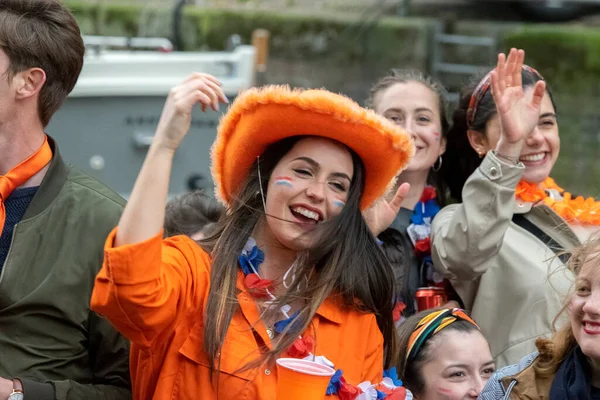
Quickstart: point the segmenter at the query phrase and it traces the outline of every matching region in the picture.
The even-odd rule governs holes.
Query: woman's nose
[[[583,312],[590,315],[600,315],[600,290],[592,290],[592,293],[586,298],[582,308]]]
[[[536,126],[529,136],[527,136],[526,143],[529,147],[534,147],[540,144],[544,141],[544,137],[543,135],[537,126]]]
[[[402,128],[408,133],[413,141],[415,141],[417,137],[417,132],[413,123],[408,119],[402,124],[401,123]]]
[[[310,183],[307,187],[306,191],[306,195],[311,199],[319,202],[323,200],[325,195],[324,192],[324,184],[315,180]]]
[[[471,384],[472,385],[471,389],[467,392],[467,394],[470,398],[477,399],[479,395],[485,386],[486,382],[483,378],[479,377],[475,378],[474,378]]]

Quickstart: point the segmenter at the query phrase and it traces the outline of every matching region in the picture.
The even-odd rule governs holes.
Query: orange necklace
[[[548,177],[539,185],[523,181],[519,182],[516,189],[516,198],[526,202],[530,202],[534,203],[542,201],[568,222],[576,221],[583,224],[596,225],[600,225],[600,202],[591,197],[586,199],[581,196],[573,198],[571,194],[558,186],[552,178]],[[548,195],[547,190],[557,190],[562,196],[562,200],[555,200]]]

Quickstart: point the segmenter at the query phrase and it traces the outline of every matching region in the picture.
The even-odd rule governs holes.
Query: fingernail
[[[226,97],[228,96],[224,96],[225,100],[225,101],[228,105],[230,102],[228,98]]]

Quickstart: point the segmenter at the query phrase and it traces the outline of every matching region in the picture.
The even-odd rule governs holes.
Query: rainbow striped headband
[[[452,309],[444,309],[432,312],[421,319],[409,339],[407,352],[406,355],[406,360],[409,361],[415,358],[426,341],[446,327],[459,320],[464,320],[472,324],[479,329],[480,329],[473,319],[468,316],[464,310],[457,308]]]
[[[490,88],[491,84],[491,73],[493,70],[486,74],[485,76],[475,89],[470,99],[466,117],[467,127],[471,129],[474,122],[476,112],[479,105],[484,96]],[[523,70],[534,73],[536,75],[543,81],[544,79],[538,71],[533,68],[523,64]]]

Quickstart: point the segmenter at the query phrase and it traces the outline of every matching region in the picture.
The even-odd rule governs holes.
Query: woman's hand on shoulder
[[[183,83],[171,89],[168,96],[160,118],[154,139],[154,144],[170,150],[175,151],[178,147],[190,128],[192,111],[196,104],[200,104],[203,112],[210,106],[215,111],[219,111],[219,103],[228,103],[228,100],[222,88],[220,81],[211,75],[200,73],[194,73],[187,78]]]
[[[525,54],[524,50],[517,50],[513,48],[510,52],[508,58],[503,54],[499,54],[497,66],[491,74],[491,80],[492,92],[502,127],[500,140],[498,146],[504,145],[511,146],[523,144],[528,135],[532,133],[538,123],[541,109],[541,105],[545,92],[546,86],[544,81],[537,81],[531,94],[527,96],[522,86],[522,72]]]

